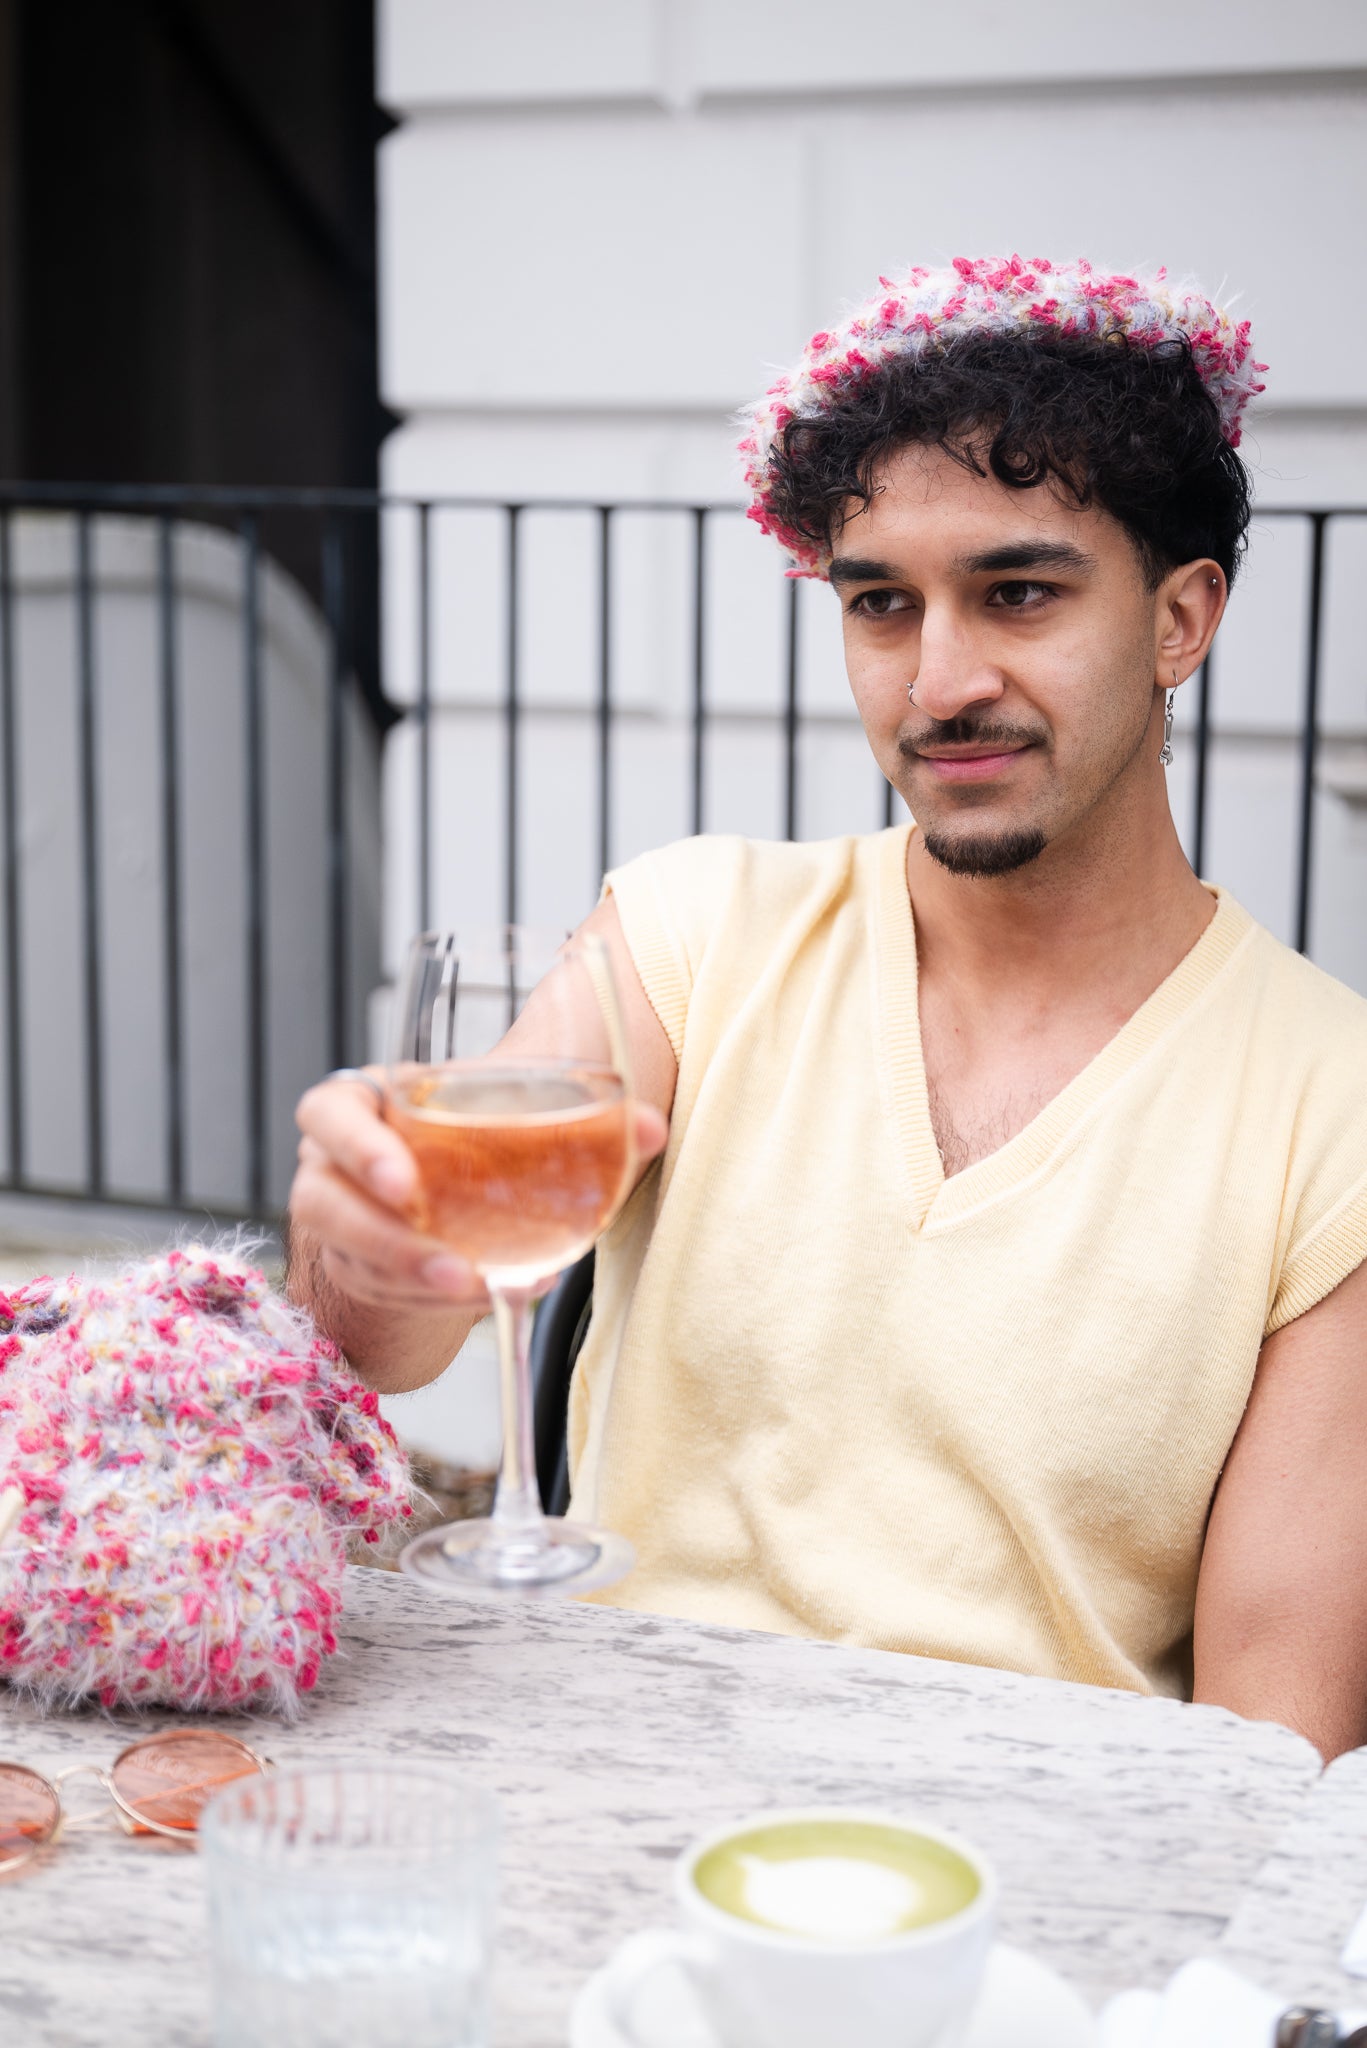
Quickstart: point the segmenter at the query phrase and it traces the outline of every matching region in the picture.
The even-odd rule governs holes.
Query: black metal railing
[[[592,843],[599,874],[614,858],[614,741],[623,716],[616,692],[614,537],[627,518],[665,516],[685,529],[686,690],[682,715],[687,824],[696,832],[709,824],[708,740],[728,712],[713,700],[708,653],[716,600],[708,573],[715,530],[739,517],[735,504],[453,497],[383,498],[365,491],[0,484],[0,907],[3,917],[4,1144],[0,1189],[102,1200],[135,1199],[265,1217],[279,1204],[288,1168],[289,1136],[280,1100],[314,1073],[366,1056],[356,972],[357,847],[348,758],[364,697],[376,745],[388,725],[409,732],[417,758],[412,820],[390,818],[389,858],[412,863],[411,898],[421,925],[433,921],[438,790],[434,738],[439,718],[460,706],[460,692],[436,690],[437,525],[447,515],[479,514],[502,529],[502,675],[478,701],[500,724],[502,757],[498,906],[515,923],[526,902],[524,735],[541,710],[524,693],[524,637],[532,589],[524,544],[530,514],[561,512],[587,519],[594,533],[596,622],[586,654],[592,692],[575,710],[592,724]],[[185,758],[187,685],[177,623],[184,598],[177,567],[177,537],[193,523],[217,525],[236,547],[241,730],[241,929],[224,936],[240,958],[242,1154],[234,1190],[192,1164],[187,1140],[197,1080],[185,1024],[191,969],[187,947]],[[154,617],[159,930],[160,1168],[135,1189],[121,1182],[107,1143],[111,1096],[108,889],[102,891],[101,736],[118,712],[99,673],[99,620],[107,599],[94,554],[100,523],[120,514],[148,523],[156,565],[146,597]],[[33,512],[62,513],[72,521],[71,590],[75,679],[74,759],[47,765],[74,788],[81,1011],[79,1084],[84,1170],[55,1174],[37,1153],[29,1126],[29,1082],[34,1069],[33,934],[26,932],[28,864],[22,726],[27,698],[16,625],[25,598],[15,556],[16,520]],[[316,606],[326,658],[322,747],[322,895],[326,993],[313,1043],[294,1047],[288,1074],[272,1035],[269,912],[293,880],[273,857],[267,812],[268,733],[263,586],[279,521],[295,522],[292,558],[299,559],[298,522],[311,521],[316,542]],[[1296,755],[1293,940],[1304,951],[1311,933],[1329,534],[1335,520],[1367,516],[1367,509],[1261,509],[1258,521],[1300,522],[1308,534]],[[348,583],[361,548],[377,545],[393,519],[409,525],[413,575],[401,600],[410,616],[411,675],[386,677],[390,698],[360,685],[348,635]],[[778,749],[781,829],[792,838],[803,830],[800,751],[813,715],[802,699],[804,608],[800,585],[790,581],[781,600],[780,670],[770,716]],[[1196,679],[1187,846],[1199,871],[1209,840],[1215,738],[1214,660]],[[882,821],[894,816],[894,791],[880,780]]]
[[[0,1190],[84,1200],[139,1201],[174,1208],[205,1205],[221,1218],[269,1218],[278,1207],[282,1173],[271,1170],[272,1132],[268,1101],[267,918],[270,891],[289,882],[271,870],[264,801],[267,772],[261,589],[274,519],[307,515],[317,523],[319,606],[328,653],[325,725],[327,1018],[309,1063],[316,1072],[361,1054],[348,988],[352,877],[347,809],[347,706],[361,701],[347,640],[348,586],[357,515],[373,527],[378,502],[372,493],[11,485],[0,487],[0,854],[4,927],[5,1147]],[[175,565],[175,540],[191,521],[210,522],[235,538],[240,558],[236,606],[240,631],[239,680],[243,742],[243,918],[226,942],[241,950],[245,1051],[240,1124],[245,1155],[235,1189],[213,1174],[197,1186],[187,1160],[186,934],[183,882],[187,820],[182,788],[185,683],[176,627],[182,600]],[[99,729],[118,715],[99,674],[97,628],[104,596],[94,557],[99,522],[124,513],[146,520],[155,536],[155,571],[149,601],[155,613],[161,954],[160,1007],[163,1159],[155,1187],[118,1185],[108,1163],[109,1010]],[[30,1142],[29,1079],[36,1051],[29,1001],[38,966],[25,929],[28,853],[25,845],[21,699],[25,680],[41,688],[45,679],[22,677],[15,624],[23,603],[15,566],[16,518],[27,511],[70,515],[73,537],[70,602],[74,623],[76,721],[74,759],[47,763],[46,774],[74,782],[79,906],[84,1170],[77,1178],[47,1169]],[[53,930],[52,949],[65,945],[69,932]]]

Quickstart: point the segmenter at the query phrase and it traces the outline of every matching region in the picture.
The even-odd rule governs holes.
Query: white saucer
[[[998,1942],[991,1951],[983,1988],[970,2021],[955,2048],[1098,2048],[1096,2021],[1081,1998],[1056,1972],[1023,1951]],[[661,1969],[656,1983],[643,1985],[636,2004],[650,2048],[717,2048],[716,2038],[698,2008],[682,1971]],[[634,2048],[608,2014],[601,1970],[588,1979],[577,1997],[570,2020],[570,2048]]]

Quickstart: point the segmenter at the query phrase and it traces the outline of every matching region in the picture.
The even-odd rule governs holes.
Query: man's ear
[[[1168,688],[1174,680],[1185,681],[1202,663],[1222,617],[1227,600],[1227,581],[1219,565],[1207,557],[1172,571],[1158,588],[1156,620],[1155,687]]]

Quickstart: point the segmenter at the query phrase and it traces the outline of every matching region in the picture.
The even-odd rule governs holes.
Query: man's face
[[[1078,507],[1048,485],[1021,491],[975,474],[933,448],[904,448],[879,472],[869,508],[856,505],[835,540],[831,579],[841,600],[847,668],[860,714],[879,764],[906,800],[932,856],[956,873],[1007,873],[1088,824],[1120,786],[1151,767],[1143,748],[1155,705],[1158,595],[1146,588],[1138,556],[1124,529],[1104,510]]]

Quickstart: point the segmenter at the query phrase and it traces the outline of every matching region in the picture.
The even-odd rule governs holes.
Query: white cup
[[[973,1846],[935,1825],[866,1810],[817,1808],[768,1812],[733,1823],[692,1844],[674,1867],[678,1928],[646,1931],[623,1944],[606,1969],[604,1991],[613,2022],[626,2040],[650,2048],[641,2017],[653,1983],[657,2007],[663,1973],[683,1970],[721,2048],[954,2048],[978,1995],[994,1935],[998,1886],[993,1868]],[[709,1851],[754,1829],[815,1821],[857,1822],[894,1827],[947,1848],[963,1860],[977,1877],[978,1890],[968,1905],[942,1919],[882,1939],[858,1941],[781,1932],[724,1910],[702,1894],[695,1880],[696,1865]]]

